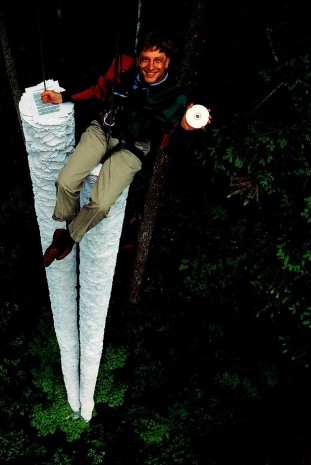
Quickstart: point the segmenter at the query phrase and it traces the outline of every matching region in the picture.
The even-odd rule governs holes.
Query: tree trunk
[[[5,25],[3,12],[0,11],[0,40],[7,72],[8,77],[12,93],[14,103],[22,135],[24,140],[22,124],[19,109],[19,103],[21,96],[21,90],[18,81],[14,62],[9,45],[9,42],[7,34]]]
[[[138,244],[135,257],[134,262],[129,291],[129,297],[130,303],[138,303],[140,299],[141,289],[144,271],[145,269],[150,245],[158,211],[162,196],[161,197],[167,175],[169,160],[169,155],[168,155],[160,150],[156,157],[152,175],[147,193],[141,222],[138,234]]]
[[[143,281],[152,235],[154,230],[158,212],[164,190],[164,186],[167,176],[169,161],[169,155],[160,152],[156,158],[147,194],[141,222],[138,234],[137,248],[133,268],[129,289],[129,299],[130,303],[135,304],[139,302],[141,298],[141,292]],[[181,83],[185,88],[195,84],[195,78],[197,74],[197,67],[200,56],[200,48],[204,43],[200,32],[204,23],[206,3],[205,0],[200,0],[194,4],[188,27],[188,36],[185,41],[183,58],[179,79]]]

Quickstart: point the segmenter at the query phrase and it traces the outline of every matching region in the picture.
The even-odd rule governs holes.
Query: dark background
[[[197,81],[202,96],[211,109],[215,128],[234,123],[238,114],[244,117],[284,80],[284,76],[278,74],[278,64],[310,51],[310,33],[307,6],[293,1],[206,2],[206,17],[197,32],[204,43],[200,50]],[[215,345],[215,366],[224,362],[216,358],[221,354],[231,365],[244,363],[249,371],[256,371],[255,359],[277,361],[281,380],[280,386],[271,393],[264,392],[263,399],[247,412],[249,399],[231,398],[226,390],[215,392],[215,400],[221,399],[219,426],[208,437],[210,448],[220,449],[214,457],[222,457],[224,461],[215,461],[207,465],[280,465],[304,465],[309,463],[310,434],[308,393],[303,388],[308,385],[303,371],[292,369],[287,380],[287,365],[279,354],[272,328],[252,319],[247,310],[250,305],[242,281],[238,286],[245,305],[236,316],[232,308],[211,310],[207,317],[222,322],[228,331],[226,339]],[[99,74],[105,71],[114,55],[118,30],[120,35],[120,50],[133,54],[137,24],[137,2],[94,2],[82,3],[64,1],[7,3],[1,6],[12,50],[21,91],[42,81],[43,77],[58,80],[63,87],[81,90],[94,83]],[[1,184],[1,304],[16,316],[14,329],[4,333],[2,341],[3,354],[20,332],[34,330],[44,307],[50,307],[42,261],[41,245],[35,217],[27,159],[3,60],[1,55],[1,136],[2,169],[9,181]],[[152,313],[152,303],[149,301],[150,314],[135,312],[125,314],[117,307],[110,316],[107,340],[131,338],[142,324],[151,323],[147,331],[138,335],[153,354],[153,342],[161,344],[160,335],[151,333],[164,316],[171,317],[171,351],[176,350],[178,362],[176,388],[186,369],[203,378],[200,342],[205,349],[206,314],[202,309],[196,313],[198,303],[194,301],[191,316],[182,314],[183,309],[161,308]],[[193,1],[156,1],[145,0],[142,5],[141,29],[167,29],[176,39],[176,66],[183,61],[184,42],[187,38]],[[258,114],[273,120],[288,111],[286,84],[277,91],[261,106]],[[176,187],[194,193],[187,206],[199,210],[201,192],[196,187],[207,182],[198,171],[191,186],[176,183]],[[127,272],[128,252],[121,251],[121,271],[116,280],[123,292]],[[123,455],[119,442],[123,436],[116,434],[112,448],[120,464],[126,463],[126,447]],[[165,264],[166,251],[153,254],[153,267]],[[268,68],[276,68],[271,82],[264,82],[259,73]],[[136,233],[125,227],[122,245],[132,240]],[[188,358],[188,349],[197,345],[198,361]],[[220,184],[214,195],[226,199],[224,185]],[[111,424],[118,429],[123,418],[121,413],[119,418],[110,418]],[[163,360],[169,356],[164,343],[158,352]],[[194,236],[185,236],[186,243],[180,247],[181,251],[190,244]],[[137,451],[131,451],[138,465],[142,465]],[[199,447],[203,444],[202,433],[196,431]],[[161,226],[165,234],[166,220],[162,217]],[[194,229],[202,228],[203,221],[194,224]],[[206,387],[208,393],[213,381],[210,377]],[[187,224],[195,216],[188,211]],[[272,43],[267,36],[267,28],[271,29]],[[131,209],[134,197],[129,197],[129,205]],[[59,446],[63,438],[55,435]],[[80,443],[77,451],[86,452]],[[235,350],[241,358],[234,361]],[[213,368],[209,359],[207,372]],[[87,124],[87,116],[79,125]],[[83,463],[83,455],[75,463]],[[109,408],[102,414],[109,416]],[[234,403],[236,411],[229,410]],[[235,211],[233,207],[232,224]]]
[[[48,2],[23,2],[18,9],[18,16],[14,4],[7,4],[3,9],[10,39],[14,52],[21,88],[33,85],[42,80],[43,69],[46,79],[57,79],[64,85],[88,85],[108,66],[115,53],[116,39],[119,33],[120,50],[130,53],[134,52],[135,40],[137,29],[137,2],[132,0],[127,2],[88,2],[78,7],[74,1],[55,1]],[[206,45],[200,51],[200,82],[205,85],[214,107],[230,107],[233,103],[244,105],[249,97],[256,95],[256,87],[260,82],[257,72],[276,60],[267,38],[266,29],[270,28],[275,53],[280,61],[289,59],[298,47],[307,51],[309,32],[306,7],[297,2],[241,2],[206,2],[205,18],[198,31]],[[161,1],[153,2],[146,0],[142,2],[140,30],[163,29],[171,34],[180,53],[188,36],[189,22],[193,7],[193,2]],[[177,53],[178,59],[182,60],[182,55]]]

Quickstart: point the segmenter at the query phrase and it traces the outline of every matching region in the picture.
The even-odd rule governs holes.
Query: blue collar
[[[140,85],[144,84],[143,83],[140,78],[140,74],[138,74],[135,79],[133,83],[133,89],[137,89]],[[147,85],[151,87],[156,86],[164,82],[168,77],[168,72],[167,72],[163,79],[159,82],[158,82],[151,84]]]

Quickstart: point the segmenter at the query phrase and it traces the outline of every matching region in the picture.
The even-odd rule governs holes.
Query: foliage
[[[38,404],[35,405],[33,411],[31,421],[32,426],[38,430],[38,435],[45,436],[55,433],[58,428],[65,433],[68,441],[74,441],[80,438],[81,435],[88,427],[87,423],[83,421],[73,419],[71,410],[64,396],[63,392],[59,394],[60,399],[56,400],[56,392],[53,400],[53,404],[48,407]]]
[[[266,103],[262,103],[261,118],[255,117],[257,112],[249,113],[243,118],[237,114],[233,123],[213,128],[208,141],[207,155],[213,159],[213,168],[227,178],[227,185],[233,189],[227,197],[241,199],[243,205],[249,207],[245,214],[245,220],[236,218],[235,223],[230,223],[227,230],[231,243],[227,249],[226,259],[221,261],[216,257],[216,263],[202,255],[195,263],[188,259],[183,260],[182,267],[190,265],[192,272],[188,279],[199,269],[206,275],[207,289],[211,289],[210,275],[226,270],[218,284],[228,286],[228,270],[233,278],[242,272],[248,283],[253,284],[258,301],[263,303],[264,312],[258,308],[258,315],[270,313],[271,317],[283,314],[286,310],[298,316],[297,323],[308,327],[310,323],[309,309],[304,292],[298,296],[296,289],[306,289],[307,277],[310,271],[311,252],[309,236],[309,195],[311,166],[308,154],[310,150],[310,132],[309,127],[311,103],[309,90],[310,70],[310,57],[306,55],[292,58],[286,62],[279,73],[284,77],[280,111],[276,111],[277,121],[268,119],[263,109]],[[265,81],[270,83],[273,79],[274,70],[269,70],[262,74]],[[199,161],[206,157],[203,146],[198,156]],[[233,243],[240,244],[237,248],[232,247]],[[266,302],[261,298],[264,294]],[[236,208],[237,202],[232,204]]]
[[[75,441],[90,427],[87,423],[81,420],[73,419],[71,410],[68,403],[64,384],[60,369],[60,365],[59,350],[52,325],[48,338],[46,331],[46,322],[42,319],[39,325],[39,333],[41,337],[38,336],[31,344],[31,351],[32,355],[38,357],[40,363],[36,367],[32,369],[33,381],[34,385],[43,393],[42,398],[42,402],[34,405],[31,417],[31,424],[38,430],[38,434],[42,436],[53,434],[59,429],[65,433],[68,441]],[[119,348],[108,347],[105,353],[104,361],[99,372],[96,394],[96,403],[104,402],[111,407],[122,405],[126,388],[126,384],[117,382],[114,374],[115,370],[124,367],[126,359],[126,353],[124,349]]]
[[[120,406],[124,403],[124,396],[127,389],[127,384],[118,380],[117,372],[126,366],[127,355],[126,348],[109,346],[105,350],[102,363],[99,370],[96,388],[95,397],[96,404],[102,402],[107,404],[109,407],[114,408]]]
[[[310,56],[298,49],[299,35],[295,33],[287,42],[282,34],[292,22],[282,22],[282,12],[289,8],[288,2],[281,2],[277,9],[272,6],[261,15],[274,11],[279,34],[276,43],[282,52],[276,68],[269,58],[258,74],[260,55],[251,45],[243,71],[239,71],[240,31],[235,25],[253,24],[248,13],[249,3],[242,8],[232,5],[220,13],[222,34],[233,25],[234,35],[224,42],[226,49],[214,51],[211,42],[218,35],[211,32],[212,23],[207,28],[209,50],[202,51],[202,95],[208,89],[214,102],[212,109],[213,121],[193,150],[195,157],[177,155],[152,244],[142,303],[129,309],[123,307],[115,296],[111,299],[110,319],[106,337],[109,342],[104,350],[95,392],[96,410],[90,423],[72,419],[63,383],[58,348],[50,313],[42,306],[45,284],[39,255],[35,255],[34,246],[39,244],[30,188],[25,176],[26,163],[15,155],[24,151],[16,146],[16,128],[2,107],[4,131],[12,134],[3,153],[4,171],[16,173],[9,188],[2,189],[0,263],[2,277],[0,302],[1,320],[0,406],[4,418],[0,436],[1,460],[13,465],[24,460],[32,463],[84,465],[133,463],[151,465],[251,464],[255,465],[287,463],[302,465],[309,458],[309,432],[305,426],[309,422],[310,398],[310,337],[311,313],[309,293],[310,261],[310,70]],[[233,84],[242,78],[252,59],[256,64],[256,78],[246,88],[244,79],[239,90]],[[220,88],[211,86],[210,75],[204,81],[206,61]],[[115,283],[118,296],[124,284],[117,273]],[[210,23],[220,5],[210,4]],[[246,109],[231,104],[239,100],[246,103]],[[126,256],[122,263],[125,268],[132,262]],[[225,101],[225,92],[232,94],[232,100]],[[220,58],[215,67],[212,54]]]

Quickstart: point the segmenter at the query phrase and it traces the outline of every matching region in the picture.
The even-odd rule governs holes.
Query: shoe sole
[[[51,246],[50,247],[52,248],[48,248],[45,253],[44,256],[43,262],[45,267],[47,267],[56,259],[58,251],[57,249]]]

